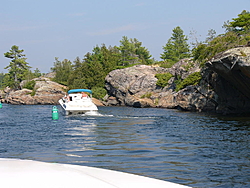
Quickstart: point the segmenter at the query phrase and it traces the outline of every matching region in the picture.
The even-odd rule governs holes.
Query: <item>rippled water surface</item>
[[[21,106],[4,104],[0,112],[0,158],[12,158],[29,159],[48,162],[65,163],[97,167],[127,172],[169,181],[193,187],[250,187],[250,118],[244,117],[221,117],[196,113],[181,112],[173,110],[150,108],[106,107],[99,107],[99,115],[93,116],[65,116],[59,115],[59,120],[52,120],[51,116],[52,106],[36,105],[25,105]]]

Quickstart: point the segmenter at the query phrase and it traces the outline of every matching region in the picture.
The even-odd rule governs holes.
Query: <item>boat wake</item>
[[[108,115],[102,114],[96,111],[91,111],[87,112],[81,115],[84,116],[92,116],[105,117],[113,117],[113,115]]]

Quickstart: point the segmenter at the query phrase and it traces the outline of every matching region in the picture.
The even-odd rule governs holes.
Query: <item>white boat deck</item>
[[[139,188],[141,187],[146,188],[169,188],[167,187],[175,188],[188,187],[183,185],[141,176],[115,171],[83,166],[65,164],[51,163],[42,162],[27,160],[14,159],[10,159],[0,158],[0,187],[7,188],[72,188]]]

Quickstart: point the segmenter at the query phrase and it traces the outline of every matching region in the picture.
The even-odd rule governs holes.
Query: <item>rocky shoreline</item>
[[[139,65],[123,69],[118,69],[111,72],[105,77],[105,86],[108,94],[103,101],[93,100],[97,105],[116,106],[127,106],[143,108],[144,107],[157,107],[173,109],[178,109],[190,111],[209,112],[213,112],[223,114],[229,114],[250,113],[250,47],[238,47],[218,54],[211,60],[207,62],[205,67],[200,68],[198,64],[193,62],[189,59],[183,59],[170,68],[164,68],[155,66]],[[54,82],[46,77],[35,78],[35,85],[34,90],[22,89],[17,91],[13,91],[7,88],[0,94],[2,97],[1,101],[12,104],[58,104],[58,100],[65,95],[67,88],[64,86]],[[178,91],[175,90],[178,79],[184,79],[196,72],[200,72],[202,76],[199,84],[186,86],[186,87]],[[158,80],[155,75],[161,73],[169,73],[174,76],[168,80],[168,84],[165,88],[160,87],[156,84]]]
[[[190,63],[188,59],[181,60],[171,68],[167,69],[143,65],[140,65],[129,68],[119,70],[115,70],[109,73],[106,78],[106,88],[111,97],[107,101],[107,105],[123,105],[135,107],[160,107],[174,109],[179,109],[188,111],[211,112],[223,114],[231,114],[250,113],[250,47],[240,47],[228,50],[215,56],[211,61],[207,62],[205,67],[201,69],[198,64],[193,64],[191,68],[187,69],[186,67],[189,67]],[[194,72],[201,72],[202,78],[198,85],[190,85],[181,90],[176,92],[174,89],[176,86],[176,80],[180,77],[184,79]],[[169,80],[168,86],[161,88],[157,87],[156,82],[155,74],[160,73],[166,73],[168,72],[175,76]],[[142,96],[148,96],[146,98]]]
[[[36,83],[33,90],[23,88],[20,90],[15,91],[10,89],[11,88],[5,88],[4,93],[4,97],[2,97],[1,101],[5,103],[13,104],[18,105],[24,104],[25,105],[30,105],[41,104],[45,105],[50,104],[58,104],[58,100],[65,95],[66,87],[62,85],[52,81],[48,78],[44,77],[39,77],[41,78],[37,78],[33,79]]]

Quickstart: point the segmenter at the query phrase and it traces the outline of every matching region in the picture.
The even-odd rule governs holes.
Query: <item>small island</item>
[[[249,23],[250,13],[247,11],[242,11],[236,18],[224,25],[226,32],[217,36],[214,30],[209,31],[206,41],[194,44],[191,50],[187,42],[187,37],[179,26],[173,29],[173,34],[164,47],[161,56],[162,61],[158,61],[154,60],[147,49],[136,39],[130,39],[124,36],[120,42],[120,46],[110,46],[108,47],[104,44],[94,47],[91,53],[87,53],[82,60],[78,57],[72,62],[66,59],[62,61],[56,58],[50,74],[41,74],[39,70],[31,71],[22,50],[16,45],[12,46],[10,51],[5,53],[5,57],[11,59],[10,65],[4,68],[10,71],[6,74],[0,73],[1,89],[1,102],[13,104],[58,104],[58,100],[63,96],[68,89],[87,88],[91,89],[98,105],[116,106],[147,107],[156,107],[203,112],[213,112],[223,114],[237,114],[250,113],[250,32]]]

